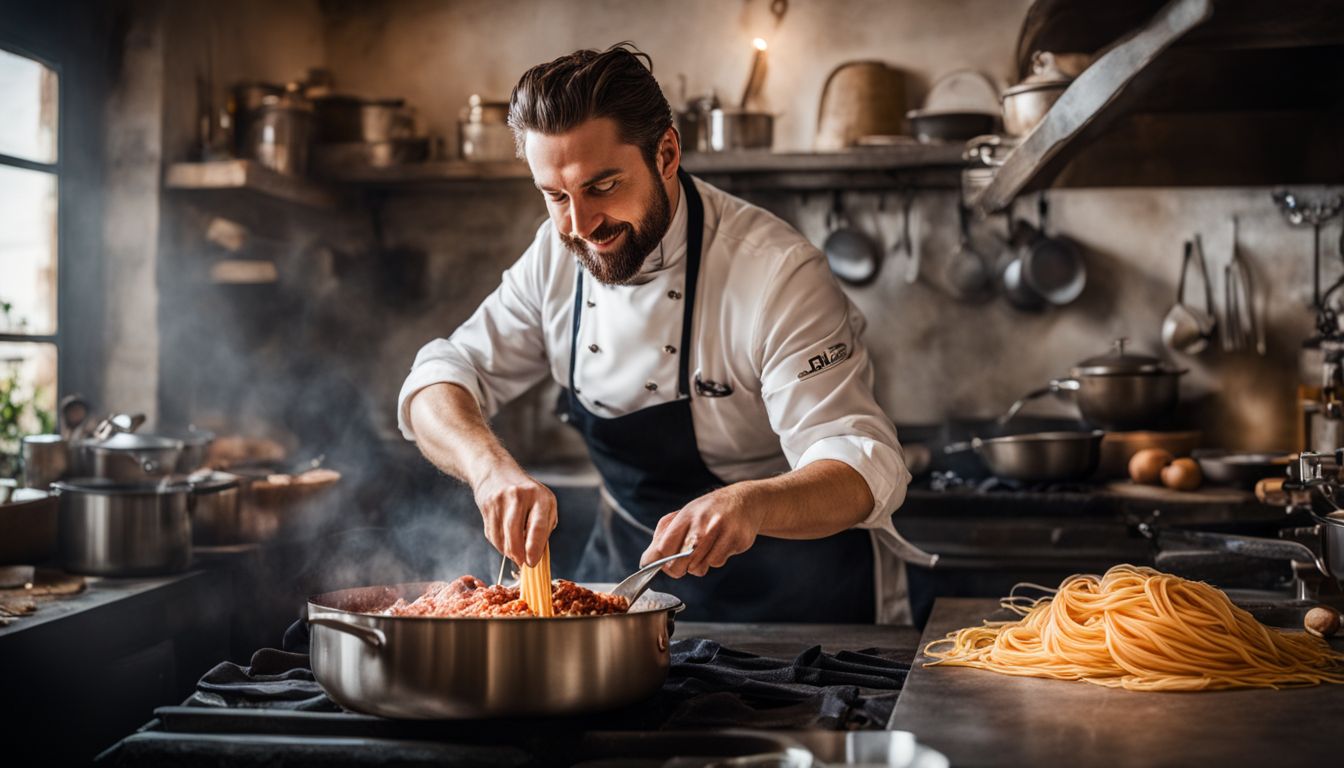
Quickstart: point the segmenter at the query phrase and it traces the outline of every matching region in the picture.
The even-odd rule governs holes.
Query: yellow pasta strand
[[[1076,575],[1064,580],[1054,595],[1031,600],[1014,594],[1000,603],[1023,618],[962,629],[927,645],[924,652],[935,660],[925,666],[966,666],[1012,675],[1074,680],[1137,691],[1190,691],[1253,687],[1281,688],[1329,683],[1344,684],[1344,654],[1333,651],[1327,642],[1303,633],[1284,633],[1266,627],[1213,586],[1138,566],[1116,565],[1102,576]]]
[[[547,544],[540,560],[536,566],[522,565],[520,571],[520,596],[535,615],[542,617],[554,617],[551,582],[549,544]]]

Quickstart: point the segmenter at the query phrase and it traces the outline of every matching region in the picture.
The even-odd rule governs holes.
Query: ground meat
[[[410,603],[401,598],[384,612],[388,615],[401,616],[471,617],[533,616],[532,610],[520,599],[518,587],[490,586],[473,576],[468,575],[451,582],[433,582],[421,596]],[[600,615],[626,612],[629,606],[627,599],[593,591],[561,578],[553,583],[553,603],[555,616]]]

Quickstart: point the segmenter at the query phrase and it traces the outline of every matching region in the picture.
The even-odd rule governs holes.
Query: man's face
[[[652,250],[658,246],[670,223],[670,202],[661,178],[646,162],[639,148],[621,141],[616,123],[605,117],[584,122],[566,133],[551,136],[529,130],[523,149],[537,187],[542,191],[552,220],[563,242],[596,280],[609,285],[625,284],[637,275]]]

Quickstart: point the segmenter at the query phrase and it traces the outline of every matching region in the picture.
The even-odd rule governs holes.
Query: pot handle
[[[1000,426],[1004,425],[1017,415],[1024,406],[1031,401],[1050,394],[1078,391],[1081,385],[1078,379],[1074,378],[1052,379],[1046,386],[1032,391],[1017,400],[1010,407],[997,421]]]
[[[964,441],[947,444],[943,449],[945,454],[961,453],[975,450],[977,445],[977,441],[973,439],[972,441]]]
[[[308,617],[308,624],[325,627],[354,636],[376,649],[384,648],[387,643],[385,633],[380,629],[361,626],[348,622],[338,614],[319,614]]]
[[[1140,533],[1156,541],[1159,547],[1169,543],[1175,543],[1258,558],[1285,560],[1312,565],[1324,576],[1332,577],[1328,567],[1309,547],[1297,542],[1208,532],[1165,529],[1158,530],[1146,523],[1141,523],[1139,527]]]

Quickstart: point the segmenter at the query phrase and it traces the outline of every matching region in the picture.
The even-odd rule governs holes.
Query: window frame
[[[56,156],[54,163],[43,163],[13,156],[0,152],[0,166],[52,174],[55,180],[56,190],[55,230],[56,234],[55,264],[56,272],[56,319],[55,332],[50,334],[23,334],[0,332],[0,343],[35,344],[49,344],[55,346],[56,358],[55,407],[59,406],[66,379],[67,360],[65,341],[69,334],[67,326],[67,246],[65,165],[66,157],[67,91],[65,75],[60,61],[0,35],[0,50],[34,61],[53,72],[57,79],[57,124],[55,140]]]

